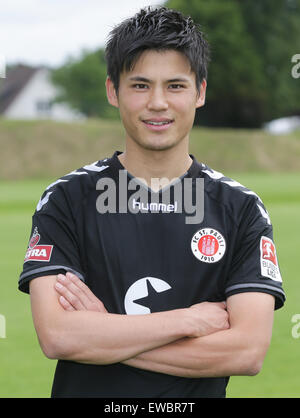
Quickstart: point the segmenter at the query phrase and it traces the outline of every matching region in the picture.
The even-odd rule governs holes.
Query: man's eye
[[[133,87],[137,89],[144,89],[148,87],[146,84],[142,84],[141,83],[137,84],[134,84]]]
[[[172,89],[179,89],[184,88],[184,86],[180,84],[171,84],[169,87]]]

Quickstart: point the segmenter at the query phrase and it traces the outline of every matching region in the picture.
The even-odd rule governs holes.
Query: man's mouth
[[[159,126],[165,125],[171,123],[171,121],[163,121],[159,122],[155,121],[144,121],[147,123],[151,125],[158,126]]]
[[[175,120],[169,119],[146,119],[148,120],[143,120],[143,123],[148,127],[151,129],[165,129],[171,125],[174,121]]]

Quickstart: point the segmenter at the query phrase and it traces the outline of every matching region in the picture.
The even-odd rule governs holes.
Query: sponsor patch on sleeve
[[[50,260],[53,248],[53,245],[38,245],[38,244],[40,240],[40,235],[37,228],[35,228],[32,236],[29,242],[24,261],[24,263],[28,261],[36,261],[49,262]]]
[[[278,282],[282,282],[280,271],[278,264],[275,245],[271,239],[262,235],[260,242],[260,254],[261,272],[262,276],[266,277]]]

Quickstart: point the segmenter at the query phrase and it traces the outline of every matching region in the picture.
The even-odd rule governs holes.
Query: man
[[[189,135],[192,128],[196,109],[204,106],[206,89],[208,46],[197,26],[178,12],[162,8],[148,8],[122,23],[113,30],[107,45],[106,54],[108,66],[107,95],[111,105],[118,107],[125,130],[125,151],[67,174],[47,188],[38,204],[33,219],[32,232],[19,285],[21,291],[30,292],[33,318],[40,344],[47,357],[58,360],[52,391],[54,397],[224,397],[229,375],[253,375],[259,372],[271,338],[274,307],[280,308],[285,301],[269,217],[259,197],[241,185],[200,163],[188,153]]]

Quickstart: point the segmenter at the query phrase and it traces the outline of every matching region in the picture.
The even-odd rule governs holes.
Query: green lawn
[[[242,174],[234,177],[241,183],[258,193],[265,203],[272,220],[277,251],[287,299],[284,308],[275,312],[272,342],[266,357],[262,371],[256,377],[235,377],[231,378],[228,389],[228,397],[300,397],[300,366],[299,362],[300,340],[292,338],[292,328],[294,324],[290,321],[293,315],[300,312],[300,283],[299,279],[300,263],[299,251],[300,237],[300,175],[292,174],[284,175],[280,174],[250,175]]]
[[[56,178],[88,163],[111,156],[115,150],[124,150],[124,139],[125,135],[123,126],[119,120],[89,119],[83,123],[69,123],[46,120],[8,120],[0,117],[0,178],[9,180],[13,179],[20,180],[28,178]],[[300,172],[300,130],[287,135],[271,135],[261,130],[256,130],[195,127],[191,130],[189,152],[213,168],[219,171],[230,170],[255,173],[275,172]]]
[[[47,180],[25,180],[17,182],[0,182],[0,224],[1,236],[0,243],[1,265],[0,300],[0,314],[4,315],[6,320],[6,339],[0,339],[0,397],[49,397],[55,362],[45,358],[41,352],[32,323],[29,296],[17,291],[17,282],[25,252],[30,230],[32,213],[44,188],[56,178]],[[300,174],[231,174],[232,177],[258,193],[265,203],[273,221],[275,237],[287,299],[285,307],[276,312],[272,342],[261,373],[254,377],[231,377],[228,389],[228,397],[300,397],[300,366],[299,362],[300,340],[292,337],[292,316],[300,311],[300,286],[299,277],[300,265],[299,248],[300,226]]]

